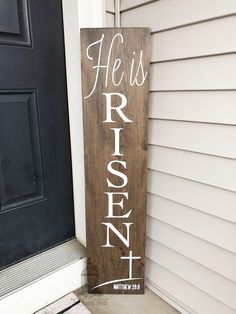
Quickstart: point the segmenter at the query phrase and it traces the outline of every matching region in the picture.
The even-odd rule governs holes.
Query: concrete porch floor
[[[145,314],[175,314],[180,313],[168,304],[158,296],[148,289],[146,288],[144,295],[99,295],[89,294],[82,290],[82,291],[79,290],[74,293],[78,296],[81,301],[88,309],[92,314]]]

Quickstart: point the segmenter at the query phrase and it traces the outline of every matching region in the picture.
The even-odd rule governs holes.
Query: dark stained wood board
[[[147,130],[148,108],[150,52],[150,30],[146,28],[116,28],[92,29],[81,29],[81,44],[83,103],[84,137],[86,204],[86,227],[88,266],[87,270],[89,292],[100,293],[110,293],[139,294],[144,292],[145,237],[146,213],[147,167]],[[113,109],[109,110],[110,106],[118,108],[124,106],[119,110]],[[123,210],[121,205],[113,205],[123,201]],[[109,195],[105,193],[129,193]],[[112,130],[115,128],[123,130],[118,131]]]

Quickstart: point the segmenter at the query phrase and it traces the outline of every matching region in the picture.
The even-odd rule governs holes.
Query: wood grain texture
[[[136,294],[144,292],[145,231],[147,176],[147,129],[149,77],[150,49],[150,30],[146,28],[133,28],[93,29],[81,29],[82,72],[83,86],[84,142],[85,154],[86,202],[86,221],[88,268],[88,284],[90,292],[103,293],[123,293]],[[91,90],[95,79],[95,70],[91,68],[97,64],[99,49],[98,45],[92,47],[89,52],[92,59],[87,58],[86,49],[92,43],[100,40],[104,33],[104,40],[101,55],[101,64],[106,64],[111,40],[118,33],[122,34],[124,40],[122,44],[120,40],[115,41],[112,49],[110,64],[111,68],[116,58],[120,58],[122,63],[116,74],[117,81],[122,71],[124,71],[123,80],[119,86],[115,86],[112,82],[110,70],[108,77],[108,84],[105,88],[105,69],[100,69],[97,85],[93,94],[85,99]],[[123,112],[133,123],[125,123],[115,111],[112,116],[114,123],[104,123],[106,116],[106,99],[102,93],[114,92],[124,94],[129,102]],[[94,287],[105,282],[129,277],[129,261],[120,259],[121,256],[128,256],[131,249],[134,256],[141,256],[140,260],[133,261],[133,277],[142,279],[119,282],[123,284],[140,284],[140,290],[113,290],[113,284],[105,285],[93,290]],[[143,57],[144,72],[149,71],[143,86],[129,85],[129,72],[132,59],[134,54],[139,55],[142,49]],[[124,206],[123,210],[118,206],[114,206],[114,215],[124,215],[132,209],[131,215],[127,218],[105,218],[108,214],[108,200],[105,192],[128,192],[128,200],[124,200]],[[127,248],[122,241],[110,230],[110,243],[115,247],[100,247],[106,243],[106,228],[102,223],[112,223],[126,238],[126,228],[123,223],[133,223],[130,228],[130,244]],[[107,178],[115,185],[121,185],[124,180],[108,172],[107,165],[112,160],[127,161],[127,170],[121,165],[113,168],[126,174],[128,178],[128,184],[122,188],[107,187]],[[110,128],[125,128],[121,131],[120,140],[120,145],[122,156],[111,156],[114,152],[114,133]],[[120,97],[115,96],[112,105],[120,106]],[[118,203],[122,198],[117,196],[113,200]],[[139,62],[135,62],[136,69]]]

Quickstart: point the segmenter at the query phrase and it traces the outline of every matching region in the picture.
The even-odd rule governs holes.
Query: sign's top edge
[[[108,29],[120,30],[125,29],[123,30],[131,29],[135,29],[139,30],[137,29],[147,30],[151,32],[151,28],[147,27],[83,27],[85,28],[80,28],[81,31],[86,30],[110,30]]]

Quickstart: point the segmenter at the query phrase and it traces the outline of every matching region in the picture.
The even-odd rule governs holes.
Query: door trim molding
[[[63,11],[65,46],[66,64],[69,114],[71,143],[73,182],[74,196],[75,219],[76,235],[77,239],[86,247],[85,213],[85,191],[84,168],[83,126],[82,107],[81,73],[80,48],[80,28],[87,27],[101,27],[105,25],[105,0],[98,1],[96,0],[62,0]]]

